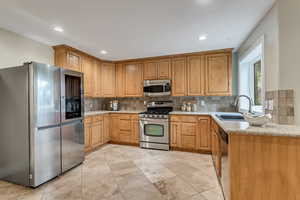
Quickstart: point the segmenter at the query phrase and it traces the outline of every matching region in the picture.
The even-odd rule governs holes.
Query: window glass
[[[254,71],[254,83],[253,87],[254,91],[254,104],[257,105],[262,105],[262,77],[261,64],[261,60],[260,60],[256,62],[253,67]]]
[[[145,127],[145,135],[149,136],[153,136],[160,137],[164,136],[164,130],[163,125],[151,124],[146,124]]]

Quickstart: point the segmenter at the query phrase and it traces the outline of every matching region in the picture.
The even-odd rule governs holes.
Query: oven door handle
[[[168,119],[140,119],[140,122],[145,124],[154,123],[160,124],[164,124],[168,123]]]

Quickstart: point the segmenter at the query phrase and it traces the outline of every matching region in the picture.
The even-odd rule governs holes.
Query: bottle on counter
[[[182,106],[181,107],[181,111],[186,111],[187,107],[186,102],[183,102]]]
[[[188,103],[187,104],[186,111],[189,112],[193,111],[192,110],[192,106],[190,102]]]

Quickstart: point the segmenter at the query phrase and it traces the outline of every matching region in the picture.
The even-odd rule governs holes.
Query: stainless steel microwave
[[[154,97],[157,96],[167,96],[171,95],[171,81],[169,80],[145,80],[144,83],[144,96]]]

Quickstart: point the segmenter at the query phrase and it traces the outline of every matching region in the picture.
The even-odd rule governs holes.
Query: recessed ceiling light
[[[198,39],[201,41],[208,39],[207,38],[207,36],[205,35],[201,35],[201,37],[200,35]]]
[[[107,54],[107,51],[103,50],[99,53],[106,55],[104,54]]]
[[[58,32],[63,32],[65,30],[61,27],[57,26],[53,28],[55,29],[54,30]]]

